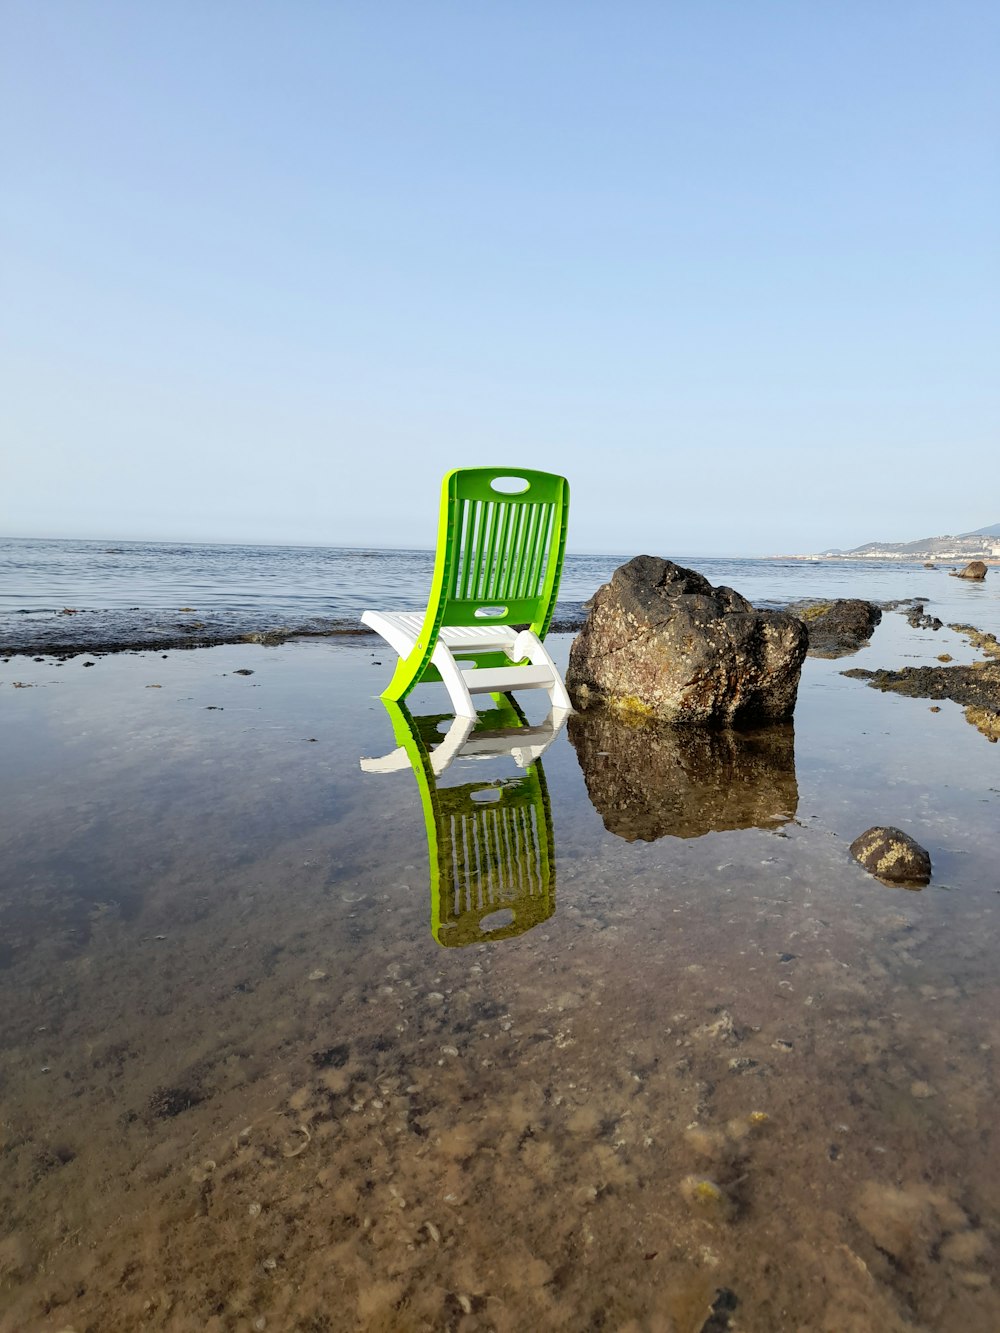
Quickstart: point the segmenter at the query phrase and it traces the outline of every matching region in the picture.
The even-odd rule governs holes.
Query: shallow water
[[[338,1329],[995,1330],[1000,1320],[994,1275],[1000,1228],[998,869],[1000,754],[953,707],[877,693],[839,670],[974,656],[957,635],[914,630],[888,614],[869,648],[848,661],[807,660],[793,727],[710,742],[635,744],[635,733],[575,717],[544,754],[551,912],[514,937],[448,948],[435,941],[424,813],[414,772],[364,773],[358,761],[397,745],[378,694],[389,671],[368,644],[309,642],[40,663],[16,657],[0,669],[1,805],[0,1329]],[[935,877],[920,893],[880,885],[849,859],[847,844],[874,821],[902,825],[930,850]],[[513,758],[459,759],[437,782],[442,791],[524,780]],[[438,716],[448,707],[440,686],[414,691],[411,713]],[[527,696],[528,721],[541,721],[543,703]]]

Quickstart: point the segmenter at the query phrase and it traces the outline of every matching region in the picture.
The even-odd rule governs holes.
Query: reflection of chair
[[[382,635],[401,657],[383,696],[386,701],[401,701],[419,681],[444,680],[458,715],[475,718],[474,693],[546,688],[553,706],[570,709],[570,700],[558,671],[542,643],[554,610],[564,555],[569,496],[566,479],[534,470],[502,468],[472,468],[449,471],[443,482],[436,557],[430,599],[425,613],[365,611],[361,620]]]
[[[482,714],[474,731],[472,719],[456,717],[442,740],[439,715],[414,719],[403,705],[385,701],[400,748],[384,758],[361,760],[363,771],[385,773],[411,766],[418,782],[425,819],[430,867],[432,934],[442,946],[461,946],[517,936],[550,917],[555,909],[555,870],[551,811],[540,757],[564,724],[565,712],[555,709],[541,726],[528,726],[514,701],[496,695],[496,707]],[[440,786],[438,780],[456,759],[485,759],[511,756],[526,771],[520,776]]]

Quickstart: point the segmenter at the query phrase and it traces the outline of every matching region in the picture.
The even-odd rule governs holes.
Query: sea
[[[239,641],[249,636],[348,635],[363,632],[359,619],[364,609],[421,610],[425,604],[435,558],[431,550],[17,538],[0,540],[0,650],[8,654],[205,645]],[[710,557],[662,550],[664,556],[702,573],[713,584],[730,586],[761,608],[783,606],[805,599],[861,598],[881,603],[920,597],[944,623],[973,623],[978,629],[1000,632],[1000,569],[981,584],[949,577],[949,566],[932,569],[902,561]],[[586,601],[630,555],[626,554],[567,554],[553,629],[575,629],[581,622]]]
[[[431,579],[430,551],[21,540],[0,542],[0,959],[0,1329],[401,1331],[643,1330],[955,1330],[1000,1330],[1000,749],[958,703],[881,692],[843,670],[970,663],[979,652],[952,623],[1000,631],[1000,568],[976,584],[905,562],[711,558],[661,551],[763,607],[854,596],[883,603],[921,599],[942,625],[887,611],[868,645],[847,657],[806,657],[792,720],[743,732],[641,725],[591,708],[557,720],[542,690],[484,704],[470,734],[438,682],[417,685],[402,711],[380,701],[395,655],[357,626],[364,608],[421,607]],[[859,865],[849,848],[875,824],[902,830],[928,851],[933,875],[923,887],[881,882]],[[557,626],[568,628],[627,553],[567,557]],[[549,636],[555,665],[565,671],[571,635]]]

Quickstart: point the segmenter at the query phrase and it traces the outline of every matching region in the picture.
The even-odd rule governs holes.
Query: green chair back
[[[387,700],[401,700],[418,681],[440,679],[430,662],[441,628],[479,625],[526,625],[543,640],[555,609],[564,558],[569,507],[569,484],[563,477],[530,469],[483,467],[451,470],[443,479],[435,563],[430,596],[419,640],[407,657],[401,660],[383,697]],[[511,665],[502,657],[474,655],[479,665]]]
[[[441,601],[443,626],[467,626],[483,622],[499,624],[528,624],[540,638],[545,636],[555,606],[564,555],[568,517],[568,482],[562,477],[526,469],[474,468],[454,470],[444,478],[439,522],[438,555],[431,597]],[[517,491],[497,489],[503,479],[522,483]]]

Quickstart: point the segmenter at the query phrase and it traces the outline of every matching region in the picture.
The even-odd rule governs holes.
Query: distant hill
[[[849,550],[833,548],[820,552],[825,556],[848,558],[872,558],[918,560],[959,560],[988,559],[1000,556],[1000,522],[962,534],[923,538],[910,542],[871,542]]]

